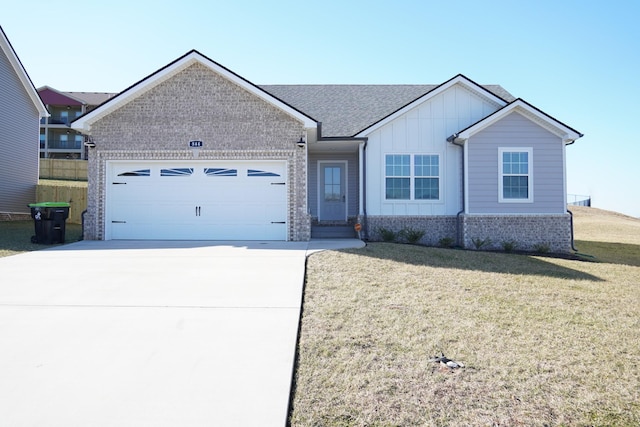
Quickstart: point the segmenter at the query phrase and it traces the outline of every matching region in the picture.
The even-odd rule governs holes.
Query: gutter
[[[576,251],[577,254],[578,250],[575,246],[574,237],[574,228],[573,213],[569,210],[567,208],[567,214],[568,212],[570,216],[570,220],[571,240],[571,248],[575,253]]]

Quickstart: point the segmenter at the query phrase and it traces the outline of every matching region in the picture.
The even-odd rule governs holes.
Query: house
[[[29,212],[28,204],[35,202],[39,163],[37,144],[40,118],[47,117],[48,113],[27,73],[2,28],[0,26],[0,94],[0,114],[2,121],[0,128],[0,218],[11,218],[20,217]]]
[[[474,239],[515,242],[522,250],[543,244],[553,251],[571,250],[571,220],[566,210],[565,147],[583,135],[497,86],[481,86],[461,74],[439,85],[256,85],[196,51],[191,51],[71,123],[71,127],[89,136],[89,189],[85,236],[92,239],[309,240],[318,226],[361,226],[364,238],[379,239],[379,230],[411,228],[426,231],[422,244],[436,244],[445,237],[472,248]]]
[[[42,118],[40,122],[40,158],[85,159],[84,136],[80,133],[69,128],[71,121],[106,101],[116,94],[110,93],[86,92],[67,92],[59,91],[48,86],[38,88],[38,93],[50,113],[49,118]]]

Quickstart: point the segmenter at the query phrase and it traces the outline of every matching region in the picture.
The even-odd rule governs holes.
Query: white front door
[[[287,188],[286,161],[140,161],[136,162],[110,162],[107,186],[106,239],[191,240],[287,240]]]
[[[335,220],[346,221],[347,219],[346,166],[346,162],[319,162],[319,221]]]

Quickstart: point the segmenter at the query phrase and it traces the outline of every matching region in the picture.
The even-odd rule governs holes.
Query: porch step
[[[311,229],[311,237],[321,239],[328,239],[332,238],[336,239],[345,238],[357,238],[357,235],[352,225],[313,225]]]

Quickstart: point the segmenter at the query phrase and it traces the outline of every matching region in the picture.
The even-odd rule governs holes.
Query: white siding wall
[[[0,116],[2,120],[0,127],[0,212],[9,213],[28,213],[29,209],[26,204],[35,202],[36,187],[38,180],[39,142],[39,113],[3,51],[0,48]]]
[[[497,110],[498,106],[490,102],[460,85],[455,85],[447,90],[427,100],[397,119],[367,135],[369,139],[366,153],[367,171],[367,214],[372,215],[454,215],[462,208],[461,165],[461,148],[447,142],[446,138],[478,121]],[[441,201],[417,201],[385,200],[385,154],[436,154],[440,155]]]
[[[565,201],[563,143],[560,138],[522,115],[514,112],[470,138],[468,142],[469,158],[469,214],[491,214],[502,213],[525,214],[560,214],[566,211]],[[498,147],[512,147],[533,148],[533,203],[498,203],[498,182],[499,178],[498,161]]]

